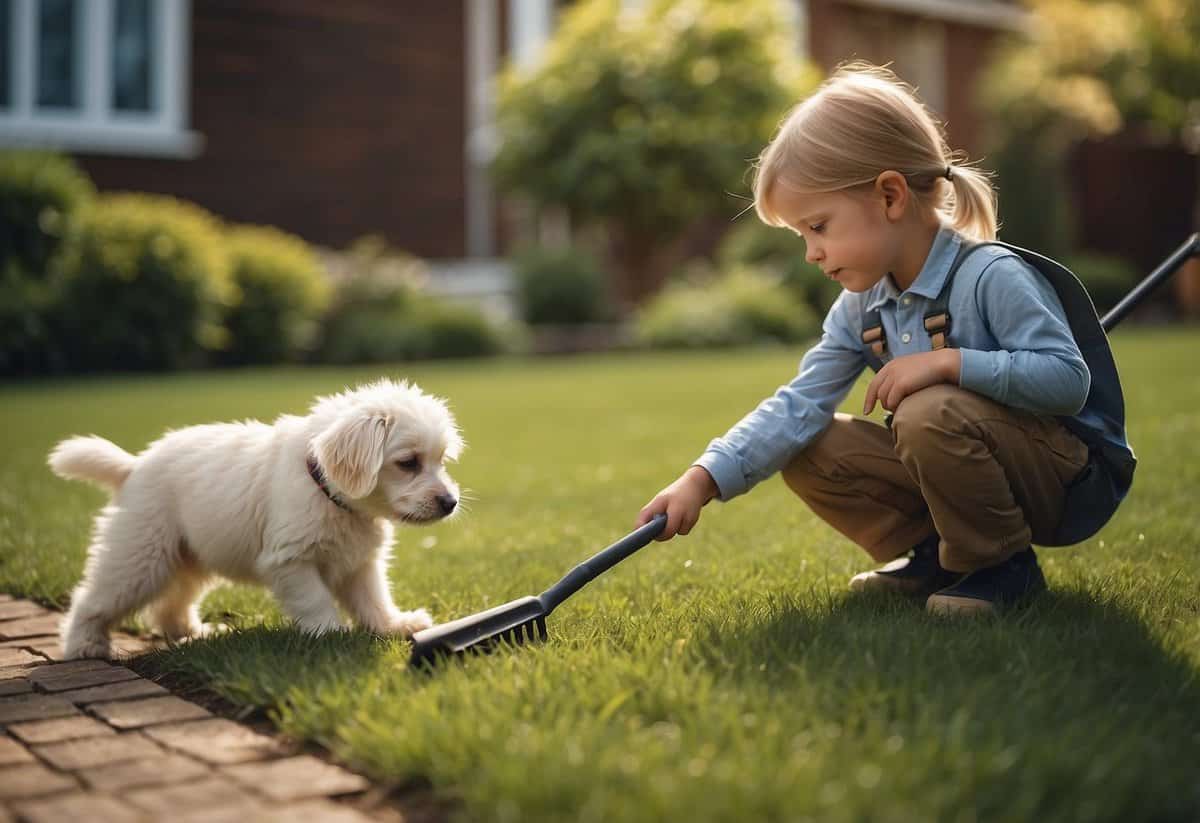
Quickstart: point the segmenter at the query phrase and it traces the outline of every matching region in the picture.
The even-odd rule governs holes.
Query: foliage
[[[627,265],[636,269],[658,247],[702,215],[731,214],[737,206],[729,192],[744,192],[747,164],[771,137],[783,113],[816,78],[793,59],[794,33],[775,0],[657,0],[641,10],[615,0],[583,0],[567,11],[541,62],[531,70],[511,67],[501,79],[496,122],[502,141],[492,169],[500,188],[526,197],[537,205],[564,208],[577,223],[603,222],[628,251]],[[649,272],[635,270],[631,276],[648,277]],[[654,289],[635,285],[641,295]]]
[[[805,241],[795,233],[787,229],[768,226],[756,219],[747,219],[741,221],[725,235],[716,251],[717,263],[723,270],[741,265],[750,265],[768,270],[778,277],[783,285],[811,308],[816,315],[823,317],[841,292],[841,287],[823,274],[819,266],[807,262]]]
[[[90,204],[96,194],[91,180],[67,157],[42,152],[0,151],[0,268],[15,263],[26,277],[45,280],[53,257],[60,250],[80,212]]]
[[[90,179],[68,158],[39,152],[0,151],[0,374],[31,374],[61,367],[61,354],[54,346],[51,316],[60,300],[61,280],[60,253],[75,231],[80,215],[96,195]]]
[[[321,361],[340,364],[403,361],[431,358],[491,355],[505,350],[509,344],[508,333],[476,309],[446,302],[422,292],[428,276],[422,261],[405,253],[392,250],[379,237],[367,237],[350,249],[350,262],[344,271],[334,271],[335,294],[322,331],[322,342],[315,356]]]
[[[819,330],[819,320],[809,307],[780,285],[778,279],[761,270],[742,265],[716,278],[704,275],[670,285],[642,309],[637,320],[636,336],[643,345],[658,348],[679,348],[725,346],[763,342],[792,343],[815,336]]]
[[[209,213],[196,205],[166,197],[131,194],[102,195],[84,215],[77,243],[72,246],[66,260],[62,303],[54,324],[71,369],[162,369],[202,365],[210,353],[228,344],[228,337],[222,323],[224,312],[238,300],[238,292],[230,276],[229,261],[219,222]]]
[[[1103,313],[1117,304],[1133,287],[1137,278],[1137,273],[1131,265],[1120,258],[1095,254],[1075,254],[1062,261],[1079,279],[1083,283],[1099,313]]]
[[[532,248],[516,256],[514,263],[514,274],[521,313],[526,322],[533,325],[564,324],[577,324],[603,321],[610,316],[605,273],[595,259],[583,248],[571,247],[559,250]]]
[[[230,230],[226,236],[233,279],[242,296],[225,319],[231,340],[221,359],[234,363],[272,363],[292,359],[310,348],[317,332],[320,316],[329,303],[331,288],[320,261],[309,246],[300,238],[270,227],[260,226],[239,226]]]

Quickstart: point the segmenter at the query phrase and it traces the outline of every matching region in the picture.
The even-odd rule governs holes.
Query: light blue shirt
[[[923,319],[940,293],[963,238],[945,225],[937,234],[920,273],[910,288],[901,293],[888,276],[864,293],[843,292],[825,316],[822,339],[804,355],[797,377],[763,401],[723,436],[713,440],[695,464],[704,467],[716,481],[720,500],[730,500],[783,468],[831,423],[834,413],[867,365],[861,340],[864,310],[879,309],[890,355],[897,357],[933,350]],[[1047,415],[1073,416],[1083,408],[1090,388],[1090,372],[1072,334],[1062,304],[1050,283],[1012,251],[987,245],[972,253],[960,266],[950,290],[948,307],[952,319],[948,344],[961,352],[960,386],[1009,406]]]

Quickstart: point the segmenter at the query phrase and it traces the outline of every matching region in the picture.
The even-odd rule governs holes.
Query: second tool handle
[[[650,521],[578,565],[559,581],[548,589],[538,598],[545,610],[545,614],[549,614],[554,608],[597,576],[651,542],[665,527],[667,518],[665,514],[658,514]]]

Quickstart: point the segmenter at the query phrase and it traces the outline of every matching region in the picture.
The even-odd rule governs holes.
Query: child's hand
[[[699,519],[701,508],[718,493],[717,484],[706,470],[698,466],[692,466],[675,481],[653,498],[640,512],[637,521],[637,527],[647,523],[657,514],[667,513],[667,523],[656,539],[660,541],[668,540],[677,534],[687,535]]]
[[[905,397],[927,387],[941,383],[958,384],[961,364],[961,354],[957,349],[945,348],[939,350],[897,357],[886,364],[877,372],[867,389],[863,410],[864,415],[871,414],[877,401],[888,411],[895,411]]]

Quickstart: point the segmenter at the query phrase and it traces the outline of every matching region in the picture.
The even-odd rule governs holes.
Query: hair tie
[[[949,181],[953,181],[953,168],[951,165],[947,165],[944,173],[944,177]]]

